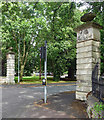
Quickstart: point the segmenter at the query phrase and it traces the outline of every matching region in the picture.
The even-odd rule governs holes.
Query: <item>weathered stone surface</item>
[[[94,46],[98,46],[99,48],[100,44],[100,41],[89,40],[85,42],[78,42],[76,46],[77,48],[89,46],[93,45]]]
[[[92,53],[90,52],[85,53],[87,52],[81,52],[83,53],[78,53],[77,56],[77,58],[81,58],[92,57]]]
[[[95,58],[99,58],[100,60],[100,53],[98,52],[92,52],[92,56]]]
[[[92,85],[91,79],[86,79],[88,80],[79,80],[76,82],[78,87],[79,86],[81,85],[82,86],[87,86]]]
[[[7,55],[7,75],[6,82],[9,83],[15,83],[14,79],[15,71],[15,55],[12,53],[13,54],[9,53]]]
[[[77,70],[83,70],[88,71],[92,71],[94,67],[92,67],[96,65],[95,64],[91,65],[87,64],[89,65],[85,64],[78,64],[77,67],[76,71]],[[100,67],[97,69],[100,70]],[[99,63],[98,66],[100,66]]]
[[[89,92],[77,91],[76,92],[76,99],[82,100],[86,100],[86,96],[88,93]]]
[[[98,46],[99,47],[101,43],[99,42],[101,41],[94,41],[93,39],[92,44],[94,46]]]
[[[9,66],[13,67],[16,65],[12,64],[7,64],[7,68],[8,66],[11,67]]]
[[[92,52],[99,52],[100,48],[100,46],[98,47],[99,46],[94,46],[93,44],[92,48]]]
[[[92,44],[91,46],[81,47],[77,49],[77,53],[81,53],[85,52],[86,54],[86,51],[92,51]]]
[[[98,73],[98,78],[100,74],[100,48],[99,50],[100,44],[100,34],[99,29],[102,27],[99,25],[94,23],[88,22],[90,23],[87,23],[78,27],[76,30],[77,32],[77,46],[76,44],[77,50],[77,62],[76,60],[77,65],[76,70],[77,68],[76,75],[77,80],[76,95],[76,99],[85,100],[86,100],[86,97],[87,93],[91,91],[92,89],[92,73],[93,69],[98,61],[99,65],[98,63],[99,68]]]
[[[77,85],[76,90],[79,91],[88,92],[92,91],[92,86],[84,86],[84,84],[80,84],[82,85]]]
[[[77,48],[77,53],[83,53],[86,52],[84,53],[89,52],[99,52],[99,47],[98,46],[94,46],[90,45],[91,46],[88,46]]]
[[[6,81],[6,77],[4,77],[0,76],[0,84],[7,82]]]
[[[90,57],[88,58],[81,58],[79,59],[78,57],[77,62],[77,64],[83,64],[86,63],[84,64],[91,63],[95,63],[100,62],[100,59]]]
[[[77,48],[82,47],[88,46],[92,44],[93,42],[93,40],[88,40],[90,41],[82,42],[78,42],[76,46]]]
[[[11,65],[14,64],[15,61],[10,59],[6,61],[9,63],[11,63]]]
[[[96,59],[94,60],[99,62],[100,60],[100,53],[98,52],[91,52],[93,53],[89,52],[87,53],[82,53],[75,55],[77,56],[77,60],[80,59],[91,58]]]
[[[80,58],[82,59],[77,59],[77,64],[86,63],[84,64],[88,63],[92,63],[92,58]]]
[[[81,75],[85,74],[89,75],[92,74],[92,70],[88,69],[84,70],[86,69],[82,70],[77,70],[76,74],[81,74]]]
[[[81,25],[74,29],[77,33],[82,30],[83,30],[91,28],[98,29],[98,32],[100,28],[101,30],[103,27],[97,23],[93,22],[88,22],[86,23]]]
[[[98,29],[94,28],[86,28],[88,29],[80,30],[77,34],[77,39],[78,41],[77,42],[85,41],[89,40],[93,40],[93,39],[97,41],[100,41],[100,33]]]
[[[76,76],[78,81],[80,82],[81,79],[83,83],[84,81],[86,84],[87,80],[91,81],[91,79],[92,75],[90,73],[89,75],[83,74],[84,75],[80,74],[77,74]]]
[[[77,64],[77,68],[75,69],[92,69],[93,67],[90,63],[88,64]]]
[[[13,62],[15,58],[14,54],[7,54],[7,60],[13,60]]]

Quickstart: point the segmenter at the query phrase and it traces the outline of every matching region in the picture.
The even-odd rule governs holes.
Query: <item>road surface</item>
[[[36,88],[36,85],[30,85],[25,87],[21,87],[24,85],[18,85],[18,87],[14,85],[12,86],[11,84],[10,86],[4,85],[6,86],[2,86],[1,91],[2,89],[2,118],[34,118],[34,117],[38,118],[38,117],[42,118],[43,117],[44,118],[43,114],[44,115],[45,110],[43,108],[39,108],[33,104],[35,103],[35,102],[40,100],[44,98],[43,86],[37,86]],[[66,91],[75,91],[76,87],[75,83],[70,83],[72,84],[62,84],[58,85],[54,84],[50,85],[47,86],[47,96],[48,96],[58,93]]]

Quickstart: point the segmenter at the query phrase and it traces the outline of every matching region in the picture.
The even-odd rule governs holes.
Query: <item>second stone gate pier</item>
[[[77,62],[76,61],[77,65],[76,67],[77,69],[76,73],[77,79],[76,95],[76,99],[82,100],[86,100],[86,96],[91,90],[92,92],[92,71],[97,62],[98,62],[99,70],[98,74],[100,75],[100,48],[99,50],[100,44],[100,30],[102,27],[98,24],[88,20],[88,22],[87,20],[83,22],[86,22],[86,23],[79,26],[74,30],[77,32]]]

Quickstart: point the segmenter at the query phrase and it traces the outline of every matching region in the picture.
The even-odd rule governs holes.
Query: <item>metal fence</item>
[[[93,95],[99,99],[99,101],[100,101],[104,102],[104,80],[101,75],[98,79],[98,63],[97,63],[94,68],[92,72],[92,91]]]

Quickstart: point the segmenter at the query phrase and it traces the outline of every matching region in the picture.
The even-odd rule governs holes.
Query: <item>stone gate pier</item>
[[[82,100],[86,100],[86,96],[91,90],[92,92],[92,71],[96,63],[98,62],[99,70],[98,74],[100,75],[100,48],[99,50],[100,44],[100,30],[102,27],[98,24],[91,21],[87,21],[86,23],[79,26],[74,30],[77,32],[77,62],[76,61],[77,65],[77,72],[76,70],[77,80],[76,95],[76,99]]]
[[[7,72],[6,83],[15,83],[14,79],[15,73],[15,55],[13,51],[12,53],[12,48],[8,49],[10,50],[7,55]]]

